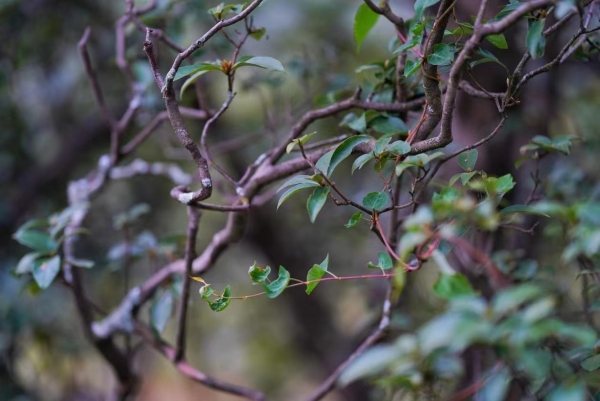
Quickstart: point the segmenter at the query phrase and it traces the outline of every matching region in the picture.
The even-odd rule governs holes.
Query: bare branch
[[[188,150],[197,166],[201,184],[201,189],[194,193],[194,201],[200,201],[211,197],[213,184],[207,162],[194,140],[190,137],[185,126],[174,92],[172,90],[164,93],[165,103],[169,119],[178,138],[182,145]],[[150,30],[148,29],[146,35],[146,39],[144,43],[144,50],[146,53],[156,80],[157,86],[162,87],[162,77],[158,68],[158,64],[154,55],[152,42],[150,36]]]
[[[189,219],[185,255],[185,272],[183,278],[182,292],[178,312],[177,323],[176,346],[173,358],[173,362],[178,362],[184,359],[186,343],[186,333],[187,311],[189,300],[189,296],[192,271],[192,264],[196,254],[196,241],[198,230],[198,225],[201,214],[197,209],[189,207],[187,209]]]
[[[78,43],[78,48],[89,80],[92,87],[94,97],[99,107],[105,122],[113,129],[116,127],[116,122],[105,103],[101,87],[100,87],[97,76],[92,66],[88,50],[87,49],[87,44],[91,32],[91,28],[87,26],[82,37]]]

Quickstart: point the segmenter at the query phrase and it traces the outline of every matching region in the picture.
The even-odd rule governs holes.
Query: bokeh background
[[[125,2],[89,0],[1,0],[0,9],[0,269],[0,400],[105,400],[117,385],[110,368],[85,339],[70,291],[58,281],[43,293],[35,290],[30,277],[16,277],[10,273],[26,250],[10,236],[27,219],[47,216],[67,206],[66,191],[67,182],[84,176],[109,149],[109,131],[96,105],[76,45],[88,25],[92,30],[88,47],[110,110],[119,117],[127,107],[129,84],[115,63],[115,21],[124,14]],[[302,400],[345,358],[377,322],[385,287],[383,282],[359,281],[321,284],[309,298],[301,289],[287,291],[274,301],[261,297],[233,303],[226,311],[214,314],[196,294],[189,312],[189,362],[217,378],[262,389],[273,400]],[[326,93],[368,84],[369,77],[354,72],[359,65],[392,58],[389,44],[394,32],[382,19],[357,53],[351,26],[359,1],[333,0],[269,1],[254,13],[254,25],[268,29],[261,42],[250,40],[241,54],[275,57],[285,65],[287,75],[247,68],[236,80],[237,99],[211,132],[211,146],[234,147],[218,155],[218,162],[236,177],[260,154],[286,135],[295,118],[316,105]],[[541,167],[547,183],[565,202],[598,197],[597,167],[600,91],[597,60],[574,60],[532,81],[525,91],[520,107],[510,110],[510,118],[501,135],[480,152],[478,167],[492,174],[515,174],[518,185],[510,196],[522,200],[529,193],[531,165],[514,170],[520,147],[535,135],[578,135],[573,157],[550,157]],[[139,284],[151,273],[182,253],[172,246],[186,232],[186,210],[168,195],[173,184],[163,177],[142,176],[110,183],[95,200],[85,226],[91,234],[80,240],[77,253],[97,263],[84,277],[90,298],[103,310],[111,311],[127,291],[123,264],[111,259],[111,251],[128,236],[142,244],[139,255],[129,262],[129,285]],[[344,275],[368,273],[364,266],[383,249],[365,225],[349,230],[343,227],[353,211],[327,204],[314,225],[308,221],[303,200],[299,195],[276,210],[273,200],[253,213],[244,239],[226,252],[204,278],[218,289],[230,283],[235,296],[256,292],[246,273],[251,264],[284,266],[296,277],[303,278],[309,268],[329,254],[331,272]],[[136,367],[144,376],[136,400],[231,400],[235,397],[211,391],[180,376],[164,358],[134,341]],[[157,9],[143,19],[146,24],[162,29],[178,43],[185,47],[213,25],[206,10],[218,1],[158,1]],[[436,266],[427,266],[412,276],[394,317],[392,334],[417,326],[443,307],[429,289],[437,274]],[[494,103],[460,97],[453,150],[486,136],[498,118]],[[145,160],[174,162],[190,173],[194,166],[177,142],[169,125],[164,123],[124,164],[138,157]],[[556,260],[565,242],[540,230],[536,236],[517,235],[508,244],[542,260]],[[366,170],[335,177],[347,193],[358,199],[379,186],[374,172]],[[142,108],[124,137],[131,138],[165,106],[150,80]],[[142,50],[143,35],[131,26],[127,33],[127,55],[137,76],[148,79],[150,70]],[[524,27],[508,33],[509,49],[495,52],[506,65],[513,68],[525,49]],[[202,77],[206,103],[217,109],[226,95],[226,81],[215,73]],[[505,71],[490,63],[474,74],[490,91],[504,91]],[[201,219],[199,251],[225,222],[225,215],[206,211]],[[219,34],[195,56],[198,61],[230,57],[231,47]],[[113,217],[143,203],[151,208],[124,232],[115,228]],[[374,390],[362,383],[329,395],[329,400],[365,400]],[[314,125],[322,138],[340,135],[339,116]],[[571,33],[568,29],[549,40],[545,61],[555,54]],[[404,18],[412,15],[412,1],[394,1],[391,6]],[[459,18],[469,19],[477,2],[458,0]],[[176,54],[162,45],[158,54],[164,71]],[[574,272],[566,270],[557,274],[567,288],[575,285]],[[192,90],[181,99],[184,106],[198,106]],[[562,307],[567,312],[579,301],[567,293]],[[189,120],[190,132],[198,138],[202,124]],[[173,341],[175,330],[172,320],[163,335]],[[409,114],[407,124],[414,124],[419,116]],[[441,176],[452,176],[452,164]],[[148,317],[148,307],[139,316]],[[228,189],[222,181],[216,187]]]

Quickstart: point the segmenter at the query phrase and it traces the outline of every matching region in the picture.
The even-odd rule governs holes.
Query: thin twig
[[[185,357],[186,337],[187,309],[188,309],[190,287],[193,261],[196,256],[196,241],[199,221],[201,214],[196,208],[188,207],[187,209],[189,222],[187,236],[185,254],[185,273],[183,277],[182,290],[181,297],[178,310],[177,325],[176,343],[175,350],[173,357],[173,362],[179,362]]]

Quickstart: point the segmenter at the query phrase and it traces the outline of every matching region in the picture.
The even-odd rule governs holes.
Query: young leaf
[[[307,201],[307,208],[310,220],[313,224],[317,216],[324,205],[327,199],[327,197],[330,191],[330,187],[317,187],[310,196]]]
[[[499,177],[497,181],[496,192],[500,194],[504,194],[508,192],[516,185],[511,174],[506,174],[505,176]]]
[[[224,289],[222,296],[215,301],[212,302],[208,300],[211,310],[218,312],[222,311],[228,307],[231,301],[231,289],[229,285]]]
[[[243,58],[234,65],[233,69],[235,70],[241,67],[246,66],[254,66],[273,71],[283,72],[285,71],[281,63],[277,60],[273,58],[269,57],[247,57]]]
[[[179,68],[174,78],[175,81],[185,77],[196,73],[202,71],[222,71],[221,66],[220,68],[220,63],[216,62],[201,62],[190,66],[184,66]]]
[[[281,265],[279,268],[278,278],[274,281],[268,284],[264,283],[263,284],[267,297],[274,298],[281,294],[285,289],[289,283],[290,279],[290,275],[288,271]]]
[[[434,53],[428,56],[427,60],[430,64],[439,66],[450,65],[454,60],[454,55],[457,49],[455,45],[448,44],[444,43],[439,43],[434,46]]]
[[[404,75],[405,77],[409,77],[417,71],[419,70],[421,64],[421,60],[417,60],[415,61],[411,60],[407,60],[405,64]]]
[[[541,19],[537,20],[528,20],[528,31],[526,41],[527,48],[533,59],[541,57],[544,55],[546,40],[543,31],[544,31],[545,19]]]
[[[478,157],[478,153],[477,149],[473,149],[462,153],[458,156],[457,160],[460,167],[464,170],[468,172],[472,171],[476,163]]]
[[[349,156],[356,145],[369,141],[371,137],[363,135],[358,136],[354,136],[346,139],[334,150],[329,163],[326,174],[330,176],[339,163]]]
[[[371,262],[367,263],[367,268],[373,269],[377,269],[386,270],[393,268],[393,262],[391,258],[388,253],[384,252],[379,252],[378,255],[378,264],[376,265]]]
[[[500,214],[510,214],[517,213],[530,214],[542,216],[546,217],[550,217],[548,214],[540,212],[535,206],[527,205],[512,205],[500,210]]]
[[[14,239],[20,243],[32,249],[37,252],[45,254],[51,253],[57,251],[58,245],[49,235],[36,230],[27,230],[19,229],[13,236]]]
[[[364,197],[362,202],[365,207],[371,210],[379,210],[384,208],[390,200],[389,196],[387,192],[371,192]]]
[[[421,20],[425,8],[429,7],[438,3],[441,0],[417,0],[414,5],[415,13],[415,19],[417,20]]]
[[[259,41],[263,38],[262,37],[266,34],[266,28],[262,27],[264,28],[254,29],[250,35],[254,40]]]
[[[476,173],[477,175],[477,171],[471,171],[473,172],[459,174],[461,175],[460,176],[461,182],[463,186],[467,184],[473,177]]]
[[[388,145],[392,138],[388,136],[384,136],[376,141],[374,145],[374,148],[373,153],[378,156],[382,154],[385,150],[387,145]]]
[[[326,153],[319,159],[315,165],[320,172],[327,176],[329,176],[327,173],[334,151],[335,150],[333,150]]]
[[[312,181],[293,186],[283,193],[279,200],[277,205],[277,209],[289,198],[297,192],[301,190],[306,188],[315,187],[319,186],[319,184],[313,181]]]
[[[508,45],[505,37],[503,34],[499,33],[500,34],[494,34],[486,36],[485,39],[490,43],[496,47],[500,49],[508,49]]]
[[[264,269],[257,266],[256,262],[254,262],[254,264],[249,268],[249,272],[248,272],[252,281],[256,283],[264,283],[270,273],[271,269],[268,265]]]
[[[362,43],[372,28],[376,25],[379,15],[373,11],[364,3],[359,6],[355,15],[354,24],[354,35],[357,46],[357,52],[359,51]]]
[[[433,289],[436,294],[442,298],[448,300],[461,296],[476,294],[466,277],[460,274],[442,274],[434,285]]]
[[[348,222],[345,226],[347,228],[351,228],[357,225],[360,221],[362,217],[362,212],[357,212],[353,214]]]
[[[57,255],[50,258],[39,258],[34,261],[33,270],[33,276],[36,282],[41,289],[45,289],[48,288],[55,278],[60,270],[61,262],[61,257]]]
[[[311,176],[305,175],[298,175],[293,177],[280,186],[277,190],[277,192],[279,192],[285,188],[297,185],[306,183],[315,182],[317,185],[316,181],[312,180]]]
[[[199,293],[202,299],[203,299],[209,302],[210,303],[209,299],[210,297],[214,292],[210,284],[205,284],[200,288]]]
[[[150,319],[152,327],[159,333],[163,332],[171,316],[173,310],[174,300],[174,296],[173,291],[169,290],[165,290],[158,298],[155,298],[155,301],[152,305],[150,312]]]
[[[360,169],[367,163],[374,158],[373,152],[371,152],[366,154],[362,155],[355,159],[353,163],[351,172],[353,173],[356,169]]]
[[[315,264],[309,271],[307,275],[307,280],[305,281],[310,281],[319,280],[323,277],[328,268],[329,256],[328,254],[324,261],[320,264]],[[310,283],[307,284],[306,292],[309,296],[319,283],[318,281]]]
[[[399,155],[403,155],[409,153],[411,148],[409,143],[399,140],[395,142],[388,146],[386,150],[394,154]]]
[[[210,71],[211,70],[205,69],[199,71],[195,73],[189,78],[185,81],[180,90],[180,100],[183,96],[183,94],[186,89],[191,85],[199,78],[206,73]]]
[[[379,266],[381,269],[386,270],[393,268],[393,262],[390,256],[387,252],[379,252],[378,254],[378,258]]]
[[[244,10],[244,4],[231,4],[225,5],[224,3],[220,3],[219,5],[208,10],[207,12],[212,15],[219,20],[223,19],[229,12],[234,12],[232,13],[238,14]]]
[[[360,115],[361,116],[350,120],[349,121],[346,125],[351,129],[355,131],[360,133],[364,133],[366,130],[367,125],[365,113],[364,113]],[[353,113],[351,113],[350,116],[353,116]]]
[[[286,153],[288,154],[293,150],[294,146],[300,144],[304,145],[310,138],[316,134],[316,131],[311,133],[304,135],[301,137],[293,140],[287,145],[286,149]]]

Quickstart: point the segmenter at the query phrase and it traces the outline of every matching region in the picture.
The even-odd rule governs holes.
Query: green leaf
[[[375,268],[384,270],[388,270],[393,268],[393,262],[390,256],[387,252],[379,252],[378,255],[378,265],[374,265],[370,261],[367,266],[369,268]]]
[[[507,174],[503,176],[498,178],[497,182],[496,191],[497,193],[504,194],[510,191],[515,185],[515,183],[511,174]]]
[[[460,36],[469,35],[473,33],[473,25],[469,23],[458,23],[457,27],[449,31],[449,35],[450,34],[454,36]]]
[[[348,222],[345,226],[347,228],[351,228],[355,226],[359,223],[362,218],[362,212],[357,212],[353,214]]]
[[[32,272],[34,265],[35,260],[43,254],[35,252],[33,252],[25,255],[20,259],[14,271],[18,275]]]
[[[434,292],[440,297],[447,300],[466,295],[474,295],[476,293],[465,276],[461,274],[441,274],[433,287]]]
[[[388,146],[386,150],[396,155],[402,155],[406,154],[410,152],[411,148],[410,144],[404,141],[399,140],[395,142]]]
[[[473,149],[462,153],[458,156],[457,160],[460,167],[467,172],[471,172],[474,168],[478,157],[478,153],[477,149]]]
[[[317,187],[313,192],[307,201],[307,208],[310,220],[313,224],[317,216],[324,205],[327,199],[327,197],[330,191],[330,187]]]
[[[376,141],[374,145],[374,148],[373,153],[378,156],[382,154],[386,149],[387,144],[388,145],[392,138],[388,136],[384,136]]]
[[[80,259],[72,258],[74,259],[69,259],[67,262],[72,265],[76,267],[85,268],[90,269],[88,268],[93,268],[95,264],[94,261],[89,260],[85,259]]]
[[[288,199],[293,195],[299,191],[306,188],[314,187],[318,187],[320,185],[312,180],[312,183],[308,182],[296,185],[290,188],[282,194],[282,195],[279,200],[277,205],[277,209]]]
[[[596,370],[600,368],[600,355],[593,355],[586,358],[581,361],[581,366],[584,370],[588,371],[592,371]]]
[[[434,46],[434,52],[430,55],[428,55],[427,59],[430,64],[439,66],[450,65],[454,60],[454,55],[457,50],[455,45],[443,43],[439,43]]]
[[[521,153],[524,153],[524,150],[536,150],[540,147],[544,150],[548,152],[557,151],[566,155],[569,155],[573,137],[571,136],[560,136],[553,139],[541,135],[537,135],[531,140],[531,144],[526,145],[521,148]]]
[[[359,6],[355,15],[354,24],[354,35],[357,46],[357,52],[359,51],[362,43],[368,34],[378,21],[379,15],[371,10],[364,2]]]
[[[317,133],[316,131],[311,133],[303,135],[302,137],[295,139],[290,142],[286,148],[286,153],[290,153],[294,147],[296,145],[300,144],[304,145],[309,139]]]
[[[406,60],[405,65],[404,71],[404,75],[405,77],[409,77],[417,71],[418,71],[421,65],[421,59],[413,61],[414,60]]]
[[[299,175],[293,177],[280,186],[277,190],[277,192],[279,192],[285,188],[297,185],[306,183],[309,184],[313,182],[318,185],[319,184],[310,177],[312,176],[304,175]]]
[[[285,71],[281,63],[277,60],[273,58],[269,57],[249,57],[247,58],[243,58],[234,65],[233,70],[246,66],[254,66],[273,71],[281,72]]]
[[[220,3],[219,5],[206,11],[212,15],[219,20],[223,19],[229,12],[234,12],[232,13],[238,14],[243,11],[245,4],[232,4],[224,5],[224,3]]]
[[[477,172],[475,171],[471,171],[473,172],[465,173],[461,173],[457,174],[450,179],[449,184],[451,186],[459,179],[461,179],[461,182],[463,186],[467,184]]]
[[[290,280],[290,273],[282,266],[279,267],[278,277],[276,280],[268,284],[264,283],[263,284],[267,297],[271,298],[275,298],[283,292],[288,285]]]
[[[266,28],[262,27],[264,28],[254,29],[250,35],[254,40],[259,41],[263,38],[266,33]]]
[[[364,197],[362,202],[365,207],[370,210],[378,210],[382,209],[387,205],[390,200],[389,196],[387,192],[371,192]]]
[[[51,238],[48,234],[39,231],[33,230],[26,230],[20,229],[12,236],[15,240],[39,253],[46,254],[51,253],[57,251],[58,245],[55,240]]]
[[[335,150],[333,150],[326,153],[319,159],[315,165],[320,172],[327,176],[329,176],[327,173],[334,151]]]
[[[546,217],[551,217],[547,214],[539,211],[535,206],[527,205],[512,205],[500,210],[500,214],[511,214],[516,213],[531,214],[538,215]]]
[[[329,163],[326,173],[329,177],[340,162],[341,162],[351,154],[354,147],[359,144],[369,141],[371,139],[369,136],[361,135],[359,136],[354,136],[346,139],[334,150]]]
[[[365,113],[364,113],[359,117],[355,118],[351,120],[347,123],[347,126],[353,130],[358,132],[363,133],[366,131],[366,126],[367,126]],[[349,115],[352,117],[353,113]]]
[[[55,278],[60,270],[61,262],[61,257],[57,255],[50,258],[39,258],[34,261],[33,270],[33,276],[36,282],[41,289],[45,289],[48,288]]]
[[[205,69],[199,71],[195,73],[189,78],[185,81],[180,90],[180,100],[183,96],[183,94],[186,89],[191,85],[196,82],[196,80],[206,73],[210,71],[209,69]]]
[[[162,292],[162,293],[159,297],[155,299],[150,310],[150,319],[153,329],[159,333],[163,332],[170,318],[172,313],[175,300],[173,292],[169,289]]]
[[[250,277],[253,282],[258,283],[264,283],[271,271],[271,269],[268,265],[264,269],[257,266],[256,262],[254,262],[254,264],[250,267],[248,272]]]
[[[327,272],[329,260],[329,255],[327,255],[324,261],[320,264],[315,264],[309,271],[307,275],[307,282],[309,281],[320,280],[324,275]],[[317,281],[307,284],[306,292],[309,296],[319,283],[319,281]]]
[[[200,288],[199,293],[202,299],[206,300],[210,305],[209,297],[214,293],[214,292],[210,284],[206,284]]]
[[[353,163],[351,172],[353,173],[356,169],[360,169],[367,163],[375,157],[373,153],[374,152],[369,152],[369,153],[362,155],[355,159]]]
[[[500,49],[508,49],[508,44],[505,37],[502,33],[498,33],[500,34],[494,34],[486,36],[485,39],[490,43],[496,47]]]
[[[222,311],[228,307],[231,301],[231,289],[229,285],[228,284],[225,288],[223,293],[221,297],[219,297],[216,301],[210,302],[209,300],[209,304],[212,311],[218,312]]]
[[[185,77],[196,73],[202,71],[222,71],[221,66],[220,68],[220,63],[216,62],[201,62],[190,66],[184,66],[179,68],[174,78],[175,81]]]
[[[476,66],[477,65],[489,62],[493,62],[498,64],[501,65],[506,68],[503,63],[501,63],[497,57],[490,52],[484,49],[480,48],[476,51],[476,55],[477,54],[482,57],[482,58],[476,61],[470,63],[470,67],[472,68]]]
[[[541,57],[544,55],[546,40],[543,31],[544,31],[545,19],[534,20],[530,19],[528,22],[528,31],[526,41],[527,48],[529,52],[533,59]]]
[[[379,116],[370,121],[370,127],[386,136],[402,134],[405,134],[409,131],[405,123],[402,119],[395,117],[389,117]]]
[[[415,5],[414,3],[415,15],[415,19],[417,20],[421,20],[425,8],[429,7],[438,3],[441,0],[416,0]]]

